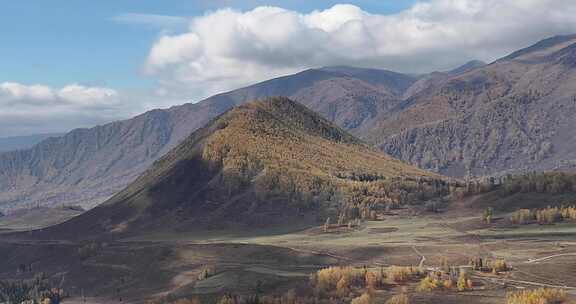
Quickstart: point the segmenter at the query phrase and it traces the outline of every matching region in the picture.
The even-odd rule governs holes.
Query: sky
[[[302,0],[150,0],[52,1],[5,0],[0,11],[0,137],[67,131],[79,127],[88,127],[130,117],[150,109],[197,101],[214,94],[309,68],[333,65],[346,65],[381,68],[410,73],[421,73],[449,69],[474,59],[490,61],[549,36],[576,32],[576,2],[572,0],[361,0],[354,1]]]

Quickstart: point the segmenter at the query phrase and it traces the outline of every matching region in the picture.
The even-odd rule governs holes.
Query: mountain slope
[[[166,230],[191,231],[208,228],[217,229],[240,226],[252,228],[286,224],[292,226],[316,222],[327,217],[349,219],[360,217],[358,210],[376,210],[390,204],[403,204],[419,200],[412,196],[419,193],[421,199],[443,193],[446,185],[439,176],[410,166],[373,149],[303,106],[286,98],[272,98],[242,105],[227,112],[192,134],[174,149],[158,161],[138,179],[108,201],[86,213],[56,228],[50,232],[81,231],[88,233],[129,233]],[[411,196],[402,195],[408,190]]]
[[[511,171],[536,170],[549,170],[559,168],[568,168],[576,164],[575,134],[572,129],[576,124],[576,51],[576,36],[561,36],[545,40],[523,50],[518,51],[491,64],[446,79],[417,93],[406,100],[401,107],[391,111],[375,124],[365,127],[366,138],[390,154],[416,165],[450,175],[461,176],[470,173],[477,175],[488,174],[500,174]]]
[[[332,69],[309,70],[296,74],[267,81],[248,87],[217,95],[195,104],[187,104],[164,110],[154,110],[131,119],[89,129],[75,130],[61,137],[49,139],[29,149],[12,152],[0,153],[0,210],[39,204],[46,205],[81,204],[89,208],[108,198],[132,181],[157,159],[174,147],[184,138],[216,116],[243,102],[267,96],[288,96],[303,103],[344,128],[351,130],[375,118],[377,113],[387,111],[400,103],[399,95],[415,78],[401,74],[380,70],[368,70],[340,67]]]

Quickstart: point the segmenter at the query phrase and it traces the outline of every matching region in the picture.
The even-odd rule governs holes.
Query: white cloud
[[[144,110],[143,105],[138,103],[145,99],[134,99],[135,95],[122,94],[113,89],[101,87],[92,87],[75,84],[67,85],[61,88],[54,88],[44,85],[29,85],[13,82],[0,83],[0,137],[6,136],[67,131],[77,127],[90,127],[96,124],[105,123],[118,119],[126,118]]]
[[[146,73],[155,77],[170,91],[180,90],[203,96],[311,67],[331,65],[352,65],[385,68],[408,72],[423,72],[450,68],[471,59],[491,60],[548,36],[576,32],[576,2],[568,0],[432,0],[418,3],[406,10],[395,14],[383,15],[367,12],[356,6],[343,4],[305,14],[276,7],[262,6],[246,12],[229,9],[222,9],[191,19],[188,30],[179,34],[163,34],[151,48],[145,67]]]
[[[0,95],[13,100],[23,99],[46,100],[52,100],[55,96],[53,91],[50,87],[42,85],[33,85],[27,86],[19,83],[11,82],[5,82],[0,84]]]
[[[64,100],[72,103],[76,103],[85,105],[110,104],[115,102],[119,92],[109,88],[95,87],[88,87],[76,84],[72,84],[64,87],[58,91],[57,95]]]
[[[99,87],[89,87],[76,84],[71,84],[59,89],[54,89],[45,85],[29,85],[13,82],[0,83],[0,105],[5,105],[9,102],[12,105],[17,105],[20,103],[31,103],[37,105],[47,104],[51,105],[58,104],[69,106],[70,104],[78,106],[105,104],[112,104],[117,101],[118,92],[114,89]]]

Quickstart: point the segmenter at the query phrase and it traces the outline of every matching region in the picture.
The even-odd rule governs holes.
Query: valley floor
[[[174,298],[195,295],[202,299],[212,299],[227,292],[238,293],[267,291],[266,293],[281,294],[290,289],[299,289],[307,285],[310,274],[330,265],[346,265],[376,267],[413,265],[435,270],[446,257],[452,265],[467,265],[470,259],[476,257],[505,259],[514,270],[498,275],[475,272],[472,278],[477,286],[471,291],[415,292],[416,282],[388,286],[385,290],[375,292],[376,298],[384,300],[395,294],[408,291],[413,303],[504,303],[507,291],[539,287],[564,288],[571,297],[576,296],[576,237],[576,223],[566,223],[551,225],[528,225],[515,227],[499,225],[497,219],[493,225],[483,224],[477,216],[469,215],[453,216],[449,213],[414,216],[407,215],[391,217],[381,221],[368,221],[354,229],[332,227],[327,233],[321,226],[294,232],[270,231],[232,235],[217,234],[160,234],[143,238],[134,238],[97,245],[92,253],[83,254],[76,249],[87,245],[54,240],[42,243],[4,238],[0,242],[0,276],[4,278],[25,277],[26,273],[16,273],[16,265],[20,263],[32,263],[35,271],[43,271],[51,274],[56,281],[62,280],[76,299],[64,303],[80,303],[78,297],[82,292],[91,299],[89,303],[112,303],[118,301],[140,303],[144,300],[169,295]],[[208,267],[215,273],[202,281],[197,278]]]

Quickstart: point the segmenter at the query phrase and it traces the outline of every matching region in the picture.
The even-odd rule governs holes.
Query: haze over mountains
[[[463,176],[467,174],[500,174],[511,171],[540,170],[571,167],[576,161],[575,136],[571,129],[575,122],[576,36],[558,36],[543,41],[487,65],[480,62],[471,62],[450,72],[438,72],[416,77],[383,70],[337,67],[313,69],[211,97],[196,104],[187,104],[164,110],[154,110],[131,119],[89,129],[74,130],[63,137],[48,139],[30,149],[0,154],[0,209],[39,203],[48,205],[81,203],[86,206],[94,206],[121,190],[193,131],[203,126],[213,118],[244,102],[267,96],[287,96],[301,103],[330,121],[388,153],[423,168],[454,176]]]
[[[0,138],[0,152],[17,150],[29,148],[42,141],[48,138],[52,137],[56,137],[64,135],[60,133],[55,133],[51,134],[38,134],[22,136],[6,137]]]

